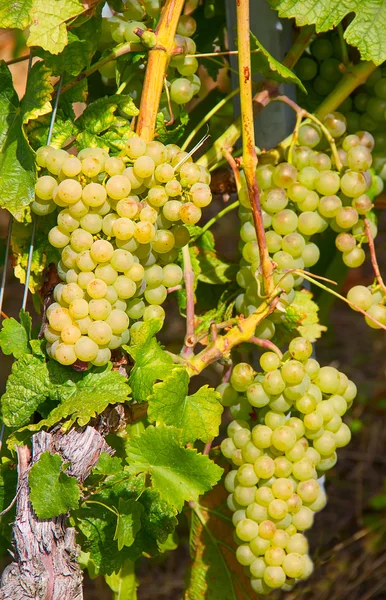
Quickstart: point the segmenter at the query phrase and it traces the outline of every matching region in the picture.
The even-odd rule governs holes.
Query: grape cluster
[[[200,64],[194,56],[196,52],[196,45],[192,37],[196,30],[196,20],[190,15],[182,15],[179,20],[175,42],[175,47],[179,49],[180,53],[173,56],[170,62],[165,83],[168,89],[161,94],[160,110],[168,122],[171,118],[170,107],[174,117],[178,116],[180,106],[189,102],[200,90],[201,82],[196,73]],[[144,7],[138,2],[130,2],[123,14],[114,16],[103,20],[104,44],[108,44],[128,42],[141,43],[146,46],[151,47],[156,44],[156,34],[147,27],[146,23],[159,14],[159,2],[147,2]],[[138,63],[138,68],[130,70],[130,84],[128,93],[133,96],[133,100],[139,100],[143,83],[144,71],[142,63]],[[115,85],[116,61],[111,61],[99,69],[105,85]],[[138,29],[142,30],[141,38],[134,32]],[[170,95],[171,106],[169,106],[168,95]]]
[[[315,512],[320,511],[326,505],[326,495],[317,478],[335,465],[337,458],[336,450],[347,445],[351,437],[350,428],[341,420],[356,396],[356,385],[334,367],[322,367],[311,357],[312,349],[310,342],[302,338],[295,338],[290,342],[288,351],[281,360],[274,352],[265,352],[259,360],[263,373],[256,374],[248,363],[239,363],[234,367],[229,383],[222,383],[218,388],[224,405],[229,407],[234,420],[228,426],[228,436],[221,444],[222,453],[234,466],[225,479],[225,486],[229,494],[227,504],[233,515],[232,520],[236,530],[237,558],[240,563],[249,568],[252,588],[258,593],[265,594],[276,588],[290,589],[296,580],[308,578],[314,568],[308,554],[308,544],[304,532],[312,526]]]
[[[330,32],[324,35],[319,36],[311,43],[308,54],[300,59],[296,68],[297,74],[303,82],[308,92],[301,100],[303,106],[312,111],[320,104],[327,95],[331,93],[344,74],[345,70],[342,60],[341,44],[337,32]],[[386,149],[386,68],[382,66],[376,69],[368,78],[366,82],[361,86],[339,106],[339,111],[343,113],[347,120],[347,128],[349,133],[354,133],[359,130],[366,130],[374,134],[375,146],[375,153],[384,157],[383,164],[386,159],[385,153]]]
[[[185,224],[196,224],[201,216],[201,208],[211,203],[210,176],[206,169],[193,163],[191,157],[173,144],[165,145],[155,141],[148,143],[135,136],[128,141],[125,158],[111,157],[102,148],[88,148],[80,151],[77,157],[63,150],[46,147],[38,148],[36,160],[42,171],[35,188],[36,196],[31,208],[36,214],[45,215],[60,207],[57,218],[57,225],[50,230],[48,237],[50,244],[61,251],[61,259],[56,268],[63,282],[55,286],[54,293],[55,302],[47,310],[48,325],[45,330],[48,353],[61,364],[70,365],[79,360],[101,366],[109,361],[112,350],[129,341],[129,320],[138,322],[156,317],[165,317],[161,304],[166,300],[167,288],[180,284],[183,275],[180,266],[175,263],[180,248],[188,243],[190,236]]]
[[[352,269],[358,267],[365,261],[365,253],[361,245],[368,242],[363,219],[372,209],[372,201],[367,193],[373,181],[370,171],[374,141],[373,136],[368,132],[346,135],[346,120],[342,114],[337,112],[327,115],[323,123],[330,133],[336,140],[338,152],[343,168],[341,172],[337,170],[332,152],[322,146],[324,141],[320,127],[313,123],[301,125],[298,132],[298,144],[293,147],[291,162],[283,162],[277,165],[263,164],[257,168],[257,182],[260,190],[267,247],[275,265],[274,282],[286,292],[281,297],[281,304],[290,304],[295,296],[295,288],[302,284],[303,277],[287,271],[312,267],[317,263],[320,253],[318,246],[312,241],[313,237],[330,227],[337,232],[336,246],[342,253],[343,262]],[[247,316],[255,312],[262,300],[259,288],[261,283],[259,250],[246,185],[239,194],[240,204],[239,215],[242,223],[240,248],[242,256],[237,281],[243,291],[236,299],[236,311]],[[275,323],[280,323],[284,316],[282,311],[277,310],[256,329],[256,336],[270,340],[275,334]],[[377,234],[377,226],[370,220],[370,228],[373,239]]]

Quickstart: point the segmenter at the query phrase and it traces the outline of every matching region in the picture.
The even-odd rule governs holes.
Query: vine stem
[[[92,65],[87,69],[81,73],[75,78],[69,82],[62,86],[61,92],[62,94],[66,92],[74,87],[87,77],[88,77],[96,71],[101,67],[110,62],[120,57],[132,52],[139,52],[144,51],[144,47],[138,43],[128,42],[123,44],[119,47],[115,49],[106,57],[101,59]],[[53,94],[53,97],[55,97],[57,93],[56,89]]]
[[[204,166],[209,166],[215,164],[221,160],[223,148],[229,148],[234,146],[242,134],[241,118],[237,118],[228,128],[215,142],[211,148],[196,162]],[[307,26],[302,28],[294,43],[281,63],[292,70],[308,45],[311,38],[314,32],[314,26]],[[271,80],[265,80],[261,85],[259,90],[253,98],[253,110],[254,116],[258,115],[269,103],[272,97],[274,97],[278,92],[280,84]]]
[[[148,142],[152,140],[154,136],[157,115],[166,72],[174,45],[174,39],[179,19],[183,9],[184,0],[167,0],[155,32],[157,36],[157,45],[148,52],[148,60],[140,105],[140,111],[137,126],[137,134],[143,139]]]
[[[210,364],[220,359],[229,357],[232,348],[244,342],[248,342],[255,334],[256,327],[270,314],[274,311],[279,299],[280,290],[277,289],[267,300],[262,303],[254,313],[245,319],[240,317],[237,324],[224,335],[219,335],[202,351],[187,361],[187,368],[188,372],[191,377],[198,374],[202,371]]]
[[[270,294],[273,288],[273,265],[269,255],[266,242],[264,226],[260,202],[260,195],[256,178],[257,157],[255,147],[252,83],[252,77],[250,47],[250,27],[249,0],[238,0],[236,9],[237,13],[237,28],[239,56],[239,80],[241,109],[242,141],[243,152],[242,157],[244,173],[247,185],[259,250],[264,290],[266,294]]]
[[[368,219],[364,217],[364,224],[369,246],[371,260],[375,276],[380,287],[386,296],[386,286],[381,275],[376,255],[374,240],[371,232],[370,223]]]
[[[183,268],[186,296],[186,333],[184,346],[182,353],[184,357],[190,357],[193,352],[193,347],[196,341],[195,336],[194,321],[195,317],[194,312],[194,272],[192,267],[189,246],[188,244],[182,248],[182,252],[184,269]]]

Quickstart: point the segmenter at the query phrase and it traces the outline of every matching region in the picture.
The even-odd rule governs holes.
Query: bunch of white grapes
[[[226,475],[225,486],[229,494],[227,504],[233,515],[232,520],[236,530],[237,560],[249,569],[252,587],[258,594],[267,594],[275,588],[290,589],[297,580],[305,579],[312,573],[313,565],[308,553],[308,544],[304,532],[312,526],[315,513],[323,509],[326,503],[326,494],[317,479],[336,464],[337,457],[336,450],[347,445],[351,438],[350,428],[341,420],[356,396],[356,385],[334,367],[322,367],[311,357],[312,347],[309,341],[299,337],[290,342],[288,351],[281,360],[274,352],[265,352],[259,360],[263,373],[256,374],[248,363],[239,363],[233,368],[230,383],[222,383],[218,388],[224,405],[229,407],[234,419],[227,428],[228,437],[221,444],[222,453],[231,462],[233,469]]]
[[[175,118],[179,113],[179,106],[188,103],[201,88],[201,81],[196,73],[200,64],[195,57],[196,51],[196,45],[192,37],[196,30],[196,20],[190,15],[182,15],[179,20],[175,40],[175,47],[179,53],[172,57],[169,65],[165,82],[167,89],[162,93],[160,107],[160,111],[163,112],[166,120],[171,119],[168,95],[170,96],[172,111]],[[158,14],[151,3],[142,4],[134,2],[129,5],[122,15],[116,15],[107,19],[103,19],[103,46],[126,42],[141,43],[147,46],[151,47],[156,45],[156,34],[147,28],[146,22]],[[140,97],[143,83],[144,71],[143,64],[139,62],[133,68],[130,74],[130,84],[128,93],[133,96],[133,100],[138,101]],[[110,85],[115,85],[116,68],[116,61],[111,61],[99,69],[105,84]],[[144,33],[140,38],[135,32],[138,28]]]
[[[107,151],[100,148],[88,148],[80,151],[77,157],[61,149],[42,147],[37,150],[36,160],[42,171],[35,188],[36,197],[31,209],[40,216],[58,210],[57,225],[50,230],[48,238],[51,245],[61,250],[61,258],[56,268],[63,282],[54,288],[54,302],[47,310],[48,325],[45,329],[48,354],[62,364],[71,365],[78,360],[98,366],[105,365],[110,359],[111,351],[128,342],[130,322],[165,317],[161,305],[167,297],[168,289],[179,285],[183,277],[182,269],[175,263],[180,249],[189,242],[190,234],[185,224],[196,224],[201,216],[201,209],[211,203],[210,176],[206,169],[193,163],[191,157],[173,144],[165,145],[156,141],[147,143],[135,135],[128,142],[125,157],[110,157]]]
[[[315,123],[303,124],[299,129],[297,143],[292,150],[291,162],[283,162],[277,165],[263,164],[256,169],[268,251],[275,264],[274,282],[284,290],[280,303],[291,303],[295,297],[295,290],[303,281],[301,275],[291,272],[296,269],[305,269],[313,267],[320,257],[320,250],[312,238],[330,227],[337,232],[336,246],[342,253],[343,262],[350,268],[359,267],[366,260],[362,245],[368,242],[363,219],[372,208],[372,201],[367,193],[373,181],[370,171],[374,138],[368,131],[346,136],[346,120],[340,113],[331,113],[324,120],[324,125],[336,140],[339,157],[343,167],[341,171],[337,170],[332,153],[319,149],[324,142],[322,131]],[[247,192],[244,186],[239,196],[240,202],[241,237],[240,248],[242,256],[237,281],[243,291],[236,299],[236,309],[239,314],[251,315],[263,300],[258,286],[261,282],[259,250]],[[282,311],[276,311],[257,328],[256,335],[261,338],[270,339],[275,335],[275,324],[286,318]],[[382,323],[386,324],[386,308],[376,309]],[[377,226],[370,220],[370,228],[373,239],[377,234]]]

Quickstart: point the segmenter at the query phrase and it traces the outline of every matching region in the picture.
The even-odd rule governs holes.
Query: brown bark
[[[82,572],[77,561],[79,550],[75,540],[75,528],[66,527],[66,514],[50,520],[41,520],[37,518],[29,501],[28,473],[31,467],[45,451],[59,454],[65,462],[71,463],[67,473],[77,478],[82,483],[98,460],[102,451],[113,455],[113,450],[107,445],[101,434],[94,428],[88,426],[65,434],[58,429],[50,433],[41,431],[32,437],[32,451],[26,446],[18,447],[18,486],[16,516],[13,528],[14,561],[3,572],[0,585],[0,600],[82,600]]]

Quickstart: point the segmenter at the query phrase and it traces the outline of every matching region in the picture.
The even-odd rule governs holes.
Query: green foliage
[[[144,552],[152,556],[159,554],[159,544],[165,542],[169,535],[174,529],[177,523],[175,518],[176,512],[174,508],[161,499],[157,491],[146,487],[146,479],[144,475],[134,476],[126,468],[119,473],[106,478],[97,492],[93,494],[92,501],[86,501],[74,515],[75,521],[82,535],[81,544],[84,551],[89,553],[94,564],[95,574],[112,574],[118,572],[127,560],[134,561]],[[135,510],[140,517],[140,529],[137,522],[137,531],[134,542],[130,546],[124,545],[120,551],[118,545],[113,539],[117,528],[117,522],[120,514],[119,509],[120,502],[123,509],[128,501],[133,501],[127,505],[134,507],[133,502],[142,506]]]
[[[291,305],[286,308],[286,319],[284,323],[284,326],[289,332],[298,331],[301,336],[312,342],[321,337],[323,331],[326,331],[327,328],[319,323],[318,312],[319,309],[317,304],[312,300],[313,294],[307,290],[303,289],[302,291],[295,291],[295,299]]]
[[[66,23],[84,11],[83,5],[77,0],[55,0],[47,3],[46,0],[32,0],[31,19],[32,24],[30,28],[30,34],[27,41],[27,46],[39,46],[53,54],[60,54],[68,42]]]
[[[287,67],[283,65],[273,57],[251,32],[251,50],[257,50],[259,51],[251,55],[251,61],[252,73],[258,73],[270,79],[280,82],[295,83],[301,90],[306,91],[304,85],[296,75]]]
[[[0,65],[0,208],[6,208],[17,220],[23,220],[26,213],[25,209],[34,198],[34,187],[36,176],[36,170],[33,153],[26,138],[22,125],[24,120],[19,99],[13,85],[11,72],[3,61]]]
[[[130,346],[124,346],[124,349],[128,352],[135,362],[130,374],[129,381],[132,391],[133,399],[139,402],[146,401],[152,391],[153,385],[156,380],[163,380],[172,370],[174,366],[172,358],[165,352],[157,341],[155,335],[162,326],[162,320],[152,319],[143,323],[139,329],[134,332],[132,338]]]
[[[142,435],[131,439],[127,446],[127,460],[130,466],[130,471],[134,474],[145,472],[151,474],[153,488],[157,490],[162,498],[170,504],[181,510],[185,501],[197,500],[199,495],[210,489],[220,478],[222,469],[210,461],[208,457],[197,453],[196,450],[181,447],[182,439],[181,432],[174,427],[160,426],[156,427],[149,426]]]
[[[12,427],[20,427],[26,424],[35,411],[48,400],[52,402],[53,408],[46,419],[28,427],[27,431],[37,431],[44,427],[50,427],[59,422],[67,419],[67,427],[76,421],[83,426],[94,416],[101,413],[110,403],[125,402],[128,398],[130,391],[126,378],[116,371],[111,371],[111,364],[105,367],[93,368],[87,372],[79,373],[75,371],[70,371],[55,361],[45,362],[42,358],[26,354],[12,365],[12,373],[7,380],[6,391],[1,400],[3,418],[6,425]]]
[[[80,497],[80,489],[76,479],[67,475],[64,471],[61,456],[47,452],[43,452],[38,461],[34,464],[29,472],[30,499],[34,510],[39,519],[49,519],[66,513],[70,510],[77,509]]]
[[[133,543],[137,534],[141,527],[141,515],[143,514],[144,508],[142,504],[133,499],[126,499],[120,498],[118,508],[119,514],[118,514],[116,530],[113,539],[117,540],[118,550],[120,551],[125,546],[130,547]]]
[[[24,29],[30,24],[30,11],[33,0],[3,0],[0,5],[0,28],[5,29],[10,28]]]
[[[181,107],[180,111],[179,120],[179,124],[173,127],[168,127],[163,113],[161,112],[157,113],[156,128],[156,134],[155,136],[157,140],[164,144],[170,144],[168,143],[178,144],[181,140],[185,133],[189,120],[189,116],[187,112]]]
[[[215,240],[213,234],[208,230],[196,240],[193,250],[196,256],[198,265],[196,263],[197,275],[197,279],[205,283],[212,284],[219,284],[228,283],[234,281],[239,267],[235,264],[231,264],[219,256],[215,249]]]
[[[38,49],[38,54],[43,58],[44,62],[52,71],[54,75],[60,75],[63,73],[68,73],[76,77],[80,72],[90,64],[92,58],[97,50],[101,32],[101,19],[95,17],[88,20],[78,27],[73,27],[68,33],[68,43],[60,53],[55,55],[48,51]]]
[[[135,575],[134,562],[127,560],[120,569],[110,575],[105,575],[105,580],[106,582],[114,593],[114,600],[137,600],[137,595],[136,591],[137,587],[137,583]]]
[[[21,108],[23,124],[28,123],[28,121],[36,119],[40,116],[51,112],[52,109],[50,100],[54,89],[50,81],[51,73],[50,69],[42,62],[38,62],[32,67],[28,77],[26,91],[21,103]]]
[[[386,23],[386,5],[384,0],[373,0],[367,3],[360,0],[354,0],[348,3],[344,2],[338,3],[333,0],[269,0],[270,5],[278,11],[280,18],[295,18],[298,26],[314,24],[318,33],[330,30],[341,22],[346,15],[354,13],[354,17],[345,30],[344,37],[349,44],[355,46],[359,49],[362,59],[372,61],[378,65],[386,60],[386,42],[384,34]]]
[[[0,346],[3,353],[7,355],[12,354],[15,358],[19,358],[24,354],[29,353],[29,341],[31,334],[31,325],[32,321],[30,315],[21,308],[20,315],[20,323],[13,318],[6,319],[2,322],[2,326],[0,330]]]
[[[163,382],[155,384],[153,388],[153,393],[149,398],[148,419],[159,424],[174,426],[182,430],[181,436],[183,443],[193,442],[199,439],[205,443],[213,440],[218,434],[223,409],[220,400],[220,394],[206,385],[192,395],[188,395],[189,376],[184,368],[176,367],[172,372]]]

